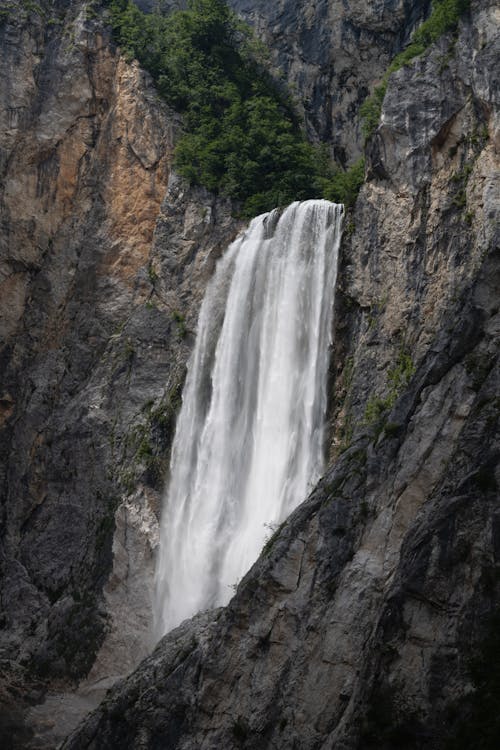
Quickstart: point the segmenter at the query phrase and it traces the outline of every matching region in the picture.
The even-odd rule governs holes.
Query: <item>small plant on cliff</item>
[[[169,104],[184,116],[184,133],[177,144],[175,162],[177,171],[190,182],[227,196],[238,202],[244,215],[250,216],[296,200],[323,196],[348,205],[353,204],[364,176],[362,160],[345,172],[333,168],[323,151],[308,143],[284,87],[273,80],[266,70],[262,49],[256,42],[249,27],[240,22],[223,0],[189,0],[187,10],[173,12],[165,17],[158,13],[148,14],[141,12],[131,0],[109,0],[109,12],[115,35],[129,59],[136,58],[152,74],[160,93]]]
[[[184,315],[175,309],[172,314],[172,317],[177,326],[177,333],[179,339],[183,339],[188,335],[188,330],[186,324]]]
[[[333,168],[329,177],[323,178],[322,185],[322,194],[324,198],[331,201],[344,204],[348,207],[353,207],[360,189],[364,181],[365,165],[365,159],[362,157],[349,168],[345,171]]]
[[[233,723],[232,731],[234,738],[239,742],[244,742],[247,738],[249,734],[249,729],[247,724],[245,720],[240,717]]]
[[[362,130],[365,138],[369,138],[376,130],[379,122],[383,103],[387,87],[387,81],[389,74],[385,73],[382,83],[375,87],[373,92],[363,103],[360,108],[360,113],[362,120]]]
[[[262,552],[263,556],[268,556],[286,523],[285,521],[280,524],[263,524],[269,531],[269,535],[266,535]]]
[[[382,106],[385,95],[390,74],[407,65],[415,58],[423,53],[427,48],[444,34],[456,30],[460,18],[468,9],[470,5],[470,0],[434,0],[432,12],[427,20],[423,22],[413,35],[410,45],[394,58],[385,73],[380,84],[376,87],[371,95],[361,105],[360,112],[363,122],[363,133],[367,139],[374,133],[379,123]]]
[[[158,279],[158,274],[153,266],[150,264],[148,267],[148,275],[151,283],[153,286]]]
[[[7,21],[15,18],[17,9],[15,3],[5,3],[4,7],[0,8],[0,26]]]
[[[382,415],[393,407],[397,399],[409,383],[415,372],[415,367],[410,355],[403,348],[399,352],[397,361],[393,366],[389,368],[387,375],[388,394],[383,398],[373,394],[370,396],[365,407],[364,420],[365,426],[373,426],[380,423]],[[391,428],[387,433],[390,434]]]
[[[409,353],[402,349],[398,353],[398,358],[394,366],[389,369],[388,374],[388,381],[392,403],[394,403],[396,399],[408,384],[415,372],[415,366]]]

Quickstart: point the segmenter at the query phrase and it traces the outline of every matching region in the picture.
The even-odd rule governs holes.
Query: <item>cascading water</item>
[[[342,206],[319,200],[292,204],[283,212],[276,210],[253,219],[247,231],[238,237],[219,262],[201,307],[195,348],[190,361],[172,452],[171,475],[162,518],[156,584],[156,629],[159,636],[198,611],[228,602],[234,585],[256,560],[270,528],[279,523],[306,497],[309,486],[319,478],[323,462],[324,423],[327,401],[326,386],[338,252],[341,234]]]

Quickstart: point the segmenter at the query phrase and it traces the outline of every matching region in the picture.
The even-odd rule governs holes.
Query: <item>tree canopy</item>
[[[153,76],[160,93],[169,104],[183,115],[185,130],[176,148],[175,165],[180,174],[195,184],[230,197],[242,206],[241,214],[250,216],[293,201],[323,196],[340,202],[352,202],[362,181],[362,168],[358,162],[355,179],[330,164],[323,151],[307,142],[288,95],[269,75],[263,62],[264,54],[249,28],[238,19],[223,0],[190,0],[187,9],[164,16],[157,12],[150,14],[142,13],[131,0],[110,0],[109,6],[112,25],[118,42],[129,57],[135,57]],[[348,192],[344,190],[346,179],[351,183]],[[354,181],[358,187],[352,192]]]

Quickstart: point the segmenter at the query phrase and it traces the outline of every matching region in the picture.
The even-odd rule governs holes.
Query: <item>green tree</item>
[[[354,198],[353,185],[360,185],[358,164],[355,181],[346,178],[344,193],[342,181],[319,149],[307,143],[287,95],[268,74],[264,65],[262,48],[256,43],[249,28],[240,22],[223,0],[190,0],[187,10],[175,12],[167,16],[142,13],[131,0],[112,0],[109,5],[112,24],[117,39],[129,57],[135,57],[153,75],[160,93],[168,103],[183,115],[185,131],[176,148],[175,162],[178,172],[193,184],[198,184],[239,201],[244,215],[252,215],[292,201],[334,194],[337,201],[353,203]]]

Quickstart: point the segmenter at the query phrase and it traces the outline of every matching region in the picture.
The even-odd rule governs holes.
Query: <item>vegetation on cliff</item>
[[[248,27],[239,21],[223,0],[190,0],[187,10],[175,12],[165,17],[158,13],[148,14],[141,12],[131,0],[111,0],[109,6],[111,21],[117,41],[130,58],[136,58],[153,76],[159,91],[166,101],[183,115],[185,131],[176,148],[176,169],[192,184],[198,184],[227,196],[240,203],[243,215],[250,216],[294,200],[321,197],[351,205],[365,176],[362,160],[347,172],[332,166],[325,152],[307,142],[288,95],[271,77],[265,68],[265,54]]]
[[[405,65],[409,64],[414,58],[422,54],[427,48],[444,34],[456,30],[460,18],[469,7],[471,0],[434,0],[432,12],[427,20],[423,22],[413,34],[410,45],[396,56],[392,61],[384,75],[380,84],[376,86],[372,94],[364,102],[361,107],[360,112],[363,122],[363,132],[366,138],[370,137],[375,131],[379,123],[383,101],[386,92],[388,80],[390,75]]]

